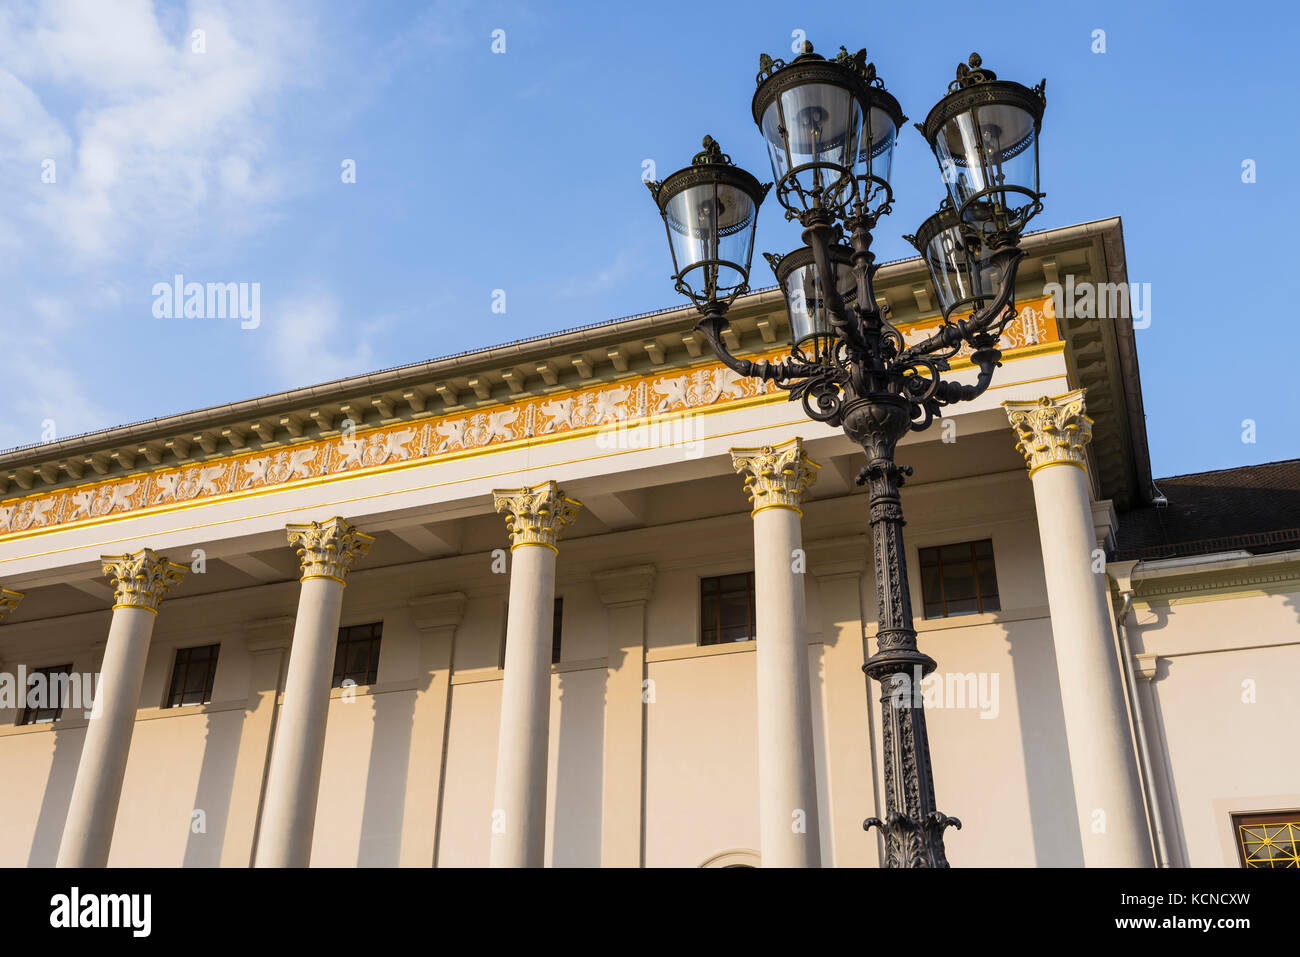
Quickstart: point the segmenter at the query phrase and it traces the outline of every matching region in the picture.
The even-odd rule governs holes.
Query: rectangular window
[[[1232,816],[1241,863],[1244,868],[1300,868],[1300,809],[1291,811],[1266,814],[1242,814]]]
[[[919,549],[919,555],[925,618],[938,618],[990,612],[1000,610],[991,539]]]
[[[166,707],[172,707],[209,703],[211,698],[220,644],[197,647],[177,649]]]
[[[357,685],[367,685],[376,683],[382,631],[382,622],[340,628],[332,684],[334,688],[342,687],[344,681],[351,681]]]
[[[62,715],[64,696],[67,691],[72,665],[66,664],[35,669],[28,673],[27,694],[18,724],[23,725],[50,723],[58,720]]]
[[[701,632],[700,645],[709,645],[752,640],[756,639],[755,588],[753,571],[729,575],[701,579]]]

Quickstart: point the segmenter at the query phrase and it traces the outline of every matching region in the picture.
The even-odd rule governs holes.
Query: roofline
[[[210,428],[227,421],[263,416],[367,393],[380,392],[456,375],[571,351],[590,349],[613,342],[694,327],[699,315],[692,305],[665,308],[517,340],[484,349],[468,351],[286,391],[75,435],[49,443],[36,443],[0,451],[0,471],[20,468],[66,456],[99,451],[127,443],[145,442],[186,431]],[[1028,233],[1022,238],[1022,247],[1029,256],[1038,249],[1121,229],[1118,216]],[[878,286],[905,281],[911,273],[929,278],[920,255],[882,264],[875,280]],[[760,312],[783,303],[778,287],[771,286],[752,291],[733,305],[730,314]],[[1143,455],[1147,454],[1144,426],[1141,433]]]
[[[1225,468],[1160,477],[1154,480],[1158,482],[1168,482],[1186,478],[1191,478],[1228,472],[1243,471],[1266,468],[1274,466],[1295,464],[1300,463],[1300,457],[1287,459],[1249,465],[1230,466]]]

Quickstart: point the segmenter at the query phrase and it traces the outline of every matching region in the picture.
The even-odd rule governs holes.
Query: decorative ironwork
[[[973,309],[968,319],[946,320],[937,332],[910,346],[876,301],[873,284],[877,269],[871,231],[893,202],[888,182],[871,172],[846,191],[839,187],[849,170],[812,163],[778,172],[777,197],[802,222],[805,249],[795,251],[815,263],[829,332],[818,332],[819,342],[811,359],[797,341],[786,359],[754,361],[733,356],[725,343],[728,307],[734,298],[692,296],[702,317],[696,327],[725,365],[739,375],[773,382],[801,404],[809,418],[840,428],[866,452],[866,463],[856,480],[868,488],[878,607],[877,649],[862,670],[881,685],[886,815],[864,821],[864,828],[882,830],[887,867],[947,867],[943,833],[961,823],[936,809],[922,695],[899,693],[900,687],[935,669],[936,662],[917,648],[903,540],[904,521],[899,492],[912,468],[895,463],[896,444],[909,432],[926,430],[945,408],[983,395],[1003,357],[997,345],[1002,332],[1015,317],[1015,278],[1023,254],[1018,243],[1026,221],[1041,207],[1041,194],[1030,188],[999,184],[988,193],[1029,192],[1032,204],[978,233],[979,266],[997,278],[997,286],[961,300]],[[862,51],[825,60],[808,43],[791,63],[761,55],[752,113],[762,132],[764,114],[783,92],[803,84],[828,84],[851,90],[865,109],[883,108],[901,125],[902,114]],[[1042,84],[1033,90],[996,78],[974,54],[921,129],[932,145],[943,122],[979,102],[1010,102],[1030,113],[1036,134],[1044,103]],[[848,233],[856,292],[847,303],[835,283],[832,250]],[[972,385],[945,379],[950,360],[966,346],[979,373]],[[811,191],[795,183],[800,170],[818,167],[820,177]],[[790,255],[768,257],[779,278],[794,266]],[[790,193],[807,202],[797,209]]]

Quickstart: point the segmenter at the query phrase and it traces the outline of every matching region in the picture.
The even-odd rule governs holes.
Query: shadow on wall
[[[205,715],[206,722],[203,755],[190,823],[190,831],[183,860],[184,867],[216,867],[220,865],[234,784],[235,767],[245,719],[245,711],[235,712],[210,712]],[[228,719],[233,726],[223,735],[220,727],[221,719]]]
[[[551,867],[600,867],[601,861],[603,743],[605,704],[605,670],[601,669],[597,675],[590,671],[561,673],[556,676],[559,693],[559,718],[552,842]],[[582,686],[597,681],[600,686],[597,694]],[[593,759],[596,764],[594,775],[589,769]],[[590,790],[594,781],[595,793]]]
[[[1084,864],[1082,842],[1078,828],[1079,814],[1075,799],[1058,674],[1049,620],[1043,619],[1040,627],[1002,628],[1010,650],[1022,743],[1035,861],[1038,866],[1080,867]]]
[[[86,733],[86,728],[58,729],[56,724],[53,754],[28,860],[28,867],[53,867],[56,861],[70,803],[72,790]]]
[[[404,809],[413,730],[416,690],[369,695],[373,711],[372,736],[357,861],[359,867],[395,867],[399,865],[404,818]],[[441,760],[441,755],[424,755],[423,760]],[[432,672],[422,676],[425,682],[432,681]],[[430,807],[428,813],[435,814],[435,808]]]

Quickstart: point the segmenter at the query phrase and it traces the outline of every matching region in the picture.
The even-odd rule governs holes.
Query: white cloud
[[[248,331],[250,349],[261,349],[264,343],[257,337],[263,334],[270,336],[270,348],[265,354],[283,388],[289,389],[364,373],[373,367],[373,351],[369,342],[377,330],[377,323],[344,323],[338,300],[324,291],[314,291],[264,307],[262,323],[258,329]]]
[[[310,3],[285,0],[193,0],[180,4],[156,4],[143,0],[52,0],[5,4],[0,10],[0,260],[7,305],[0,308],[0,326],[9,354],[23,361],[6,364],[8,402],[0,422],[0,448],[38,440],[43,419],[54,419],[59,437],[119,423],[126,417],[114,404],[140,408],[134,381],[120,388],[113,371],[137,332],[115,312],[123,303],[138,300],[153,274],[165,279],[196,261],[214,263],[275,216],[296,178],[280,166],[275,138],[294,93],[316,80],[317,44]],[[192,51],[192,31],[204,30],[205,53]],[[52,159],[55,183],[41,182],[44,161]]]
[[[4,415],[0,417],[0,450],[42,441],[47,423],[52,426],[53,438],[58,439],[100,428],[113,421],[101,404],[88,394],[84,378],[62,360],[57,343],[39,334],[25,339],[21,362],[6,363],[5,380],[7,398]],[[62,311],[66,305],[52,300],[33,305],[38,310]]]
[[[0,155],[31,172],[1,184],[10,236],[32,228],[89,262],[174,255],[178,245],[202,235],[214,209],[240,214],[226,217],[232,230],[252,225],[279,194],[285,178],[267,165],[266,132],[280,96],[294,84],[312,32],[281,5],[194,0],[174,22],[162,22],[146,0],[62,0],[9,13],[0,20],[0,59],[10,70],[0,74]],[[47,157],[57,160],[57,186],[40,183],[40,160]],[[205,53],[192,51],[192,30],[204,30]],[[56,106],[76,102],[75,111]]]

